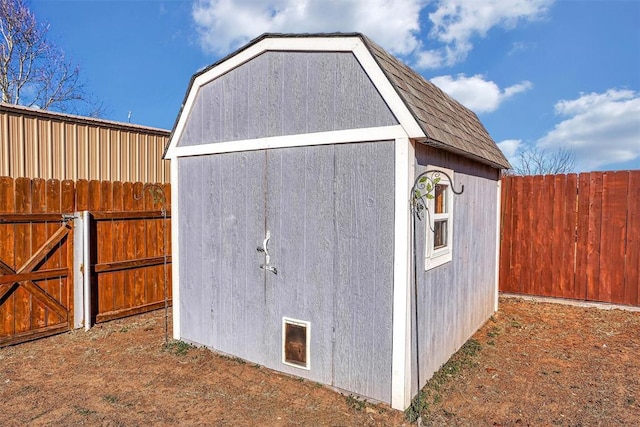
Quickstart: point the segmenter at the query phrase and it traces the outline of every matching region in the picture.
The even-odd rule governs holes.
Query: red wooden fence
[[[618,171],[560,175],[532,176],[506,176],[502,182],[501,245],[500,264],[500,290],[504,292],[605,302],[639,306],[640,275],[640,171]]]
[[[0,177],[0,345],[16,343],[67,330],[73,327],[73,220],[62,215],[87,210],[92,213],[91,262],[92,312],[98,322],[154,309],[164,305],[164,278],[170,285],[171,271],[164,266],[170,262],[170,214],[162,215],[163,203],[157,189],[162,188],[166,201],[170,200],[170,184],[151,186],[140,183],[105,182],[80,180],[76,182],[68,181]],[[167,297],[171,298],[171,286],[167,286]]]

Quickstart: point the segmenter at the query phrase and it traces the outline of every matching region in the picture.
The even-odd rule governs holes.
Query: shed
[[[404,409],[428,379],[497,310],[500,172],[510,165],[475,115],[362,34],[265,34],[193,76],[164,156],[171,160],[173,269],[173,337],[278,370]]]

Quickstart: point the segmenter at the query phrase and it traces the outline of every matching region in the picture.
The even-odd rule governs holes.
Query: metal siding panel
[[[136,179],[147,182],[166,182],[168,162],[161,159],[161,154],[168,139],[168,131],[165,136],[155,131],[138,130],[129,125],[98,121],[88,118],[69,116],[56,113],[33,111],[20,107],[13,107],[20,111],[1,111],[0,116],[3,125],[0,140],[3,149],[0,153],[0,171],[7,176],[65,180],[92,179],[100,180],[123,181]],[[127,136],[135,135],[134,143],[128,145],[119,140]],[[126,144],[129,151],[122,151]]]
[[[394,220],[394,142],[377,142],[343,145],[337,147],[336,174],[336,208],[337,252],[336,261],[335,316],[336,338],[334,362],[335,376],[335,386],[390,403],[391,395],[392,327]]]
[[[11,176],[10,161],[10,154],[14,147],[13,145],[15,144],[9,136],[10,135],[9,128],[10,119],[8,113],[0,110],[0,122],[3,124],[0,128],[1,133],[0,137],[3,139],[3,143],[0,144],[0,176]]]

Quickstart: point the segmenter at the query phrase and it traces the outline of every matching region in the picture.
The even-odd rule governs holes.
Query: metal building
[[[169,137],[169,131],[150,127],[53,112],[0,103],[0,176],[69,180],[87,180],[165,183],[169,181],[169,162],[161,158]]]
[[[174,338],[210,347],[214,350],[405,409],[421,385],[497,310],[500,171],[510,165],[474,114],[361,34],[264,35],[194,76],[165,153],[171,161],[174,325]]]

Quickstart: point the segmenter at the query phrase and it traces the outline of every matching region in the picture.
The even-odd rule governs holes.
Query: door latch
[[[267,229],[265,239],[263,240],[262,247],[257,247],[257,251],[265,253],[265,263],[260,265],[260,268],[265,270],[270,271],[275,274],[277,274],[277,268],[270,265],[270,256],[268,252],[268,242],[271,236],[269,231]]]

